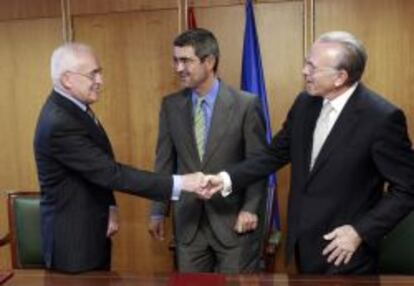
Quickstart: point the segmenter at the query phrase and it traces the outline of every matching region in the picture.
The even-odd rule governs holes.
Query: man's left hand
[[[337,267],[341,264],[347,264],[351,259],[354,253],[362,242],[361,238],[354,228],[350,225],[344,225],[334,229],[334,230],[328,233],[323,236],[325,240],[330,240],[330,242],[324,249],[322,255],[327,256],[327,263],[334,263]]]
[[[115,206],[110,206],[109,209],[109,215],[107,231],[106,236],[109,237],[113,236],[116,232],[118,232],[119,227],[118,218],[118,208]]]

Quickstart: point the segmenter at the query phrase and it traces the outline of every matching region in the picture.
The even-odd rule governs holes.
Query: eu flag
[[[266,135],[268,143],[270,143],[272,138],[272,133],[270,124],[268,107],[265,83],[261,59],[260,48],[257,35],[253,5],[251,0],[247,0],[245,5],[246,15],[243,51],[241,81],[241,89],[257,95],[260,99],[266,126]],[[275,195],[276,179],[276,175],[270,175],[268,181],[268,194],[267,205],[266,222],[269,237],[268,242],[270,246],[274,250],[279,241],[280,235],[279,231],[280,227],[279,215],[277,199]]]

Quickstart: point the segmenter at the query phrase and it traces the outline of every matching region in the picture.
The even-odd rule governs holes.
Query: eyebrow
[[[316,65],[307,58],[305,58],[304,61],[304,63],[313,67],[316,67]]]
[[[176,60],[186,60],[186,59],[190,60],[194,59],[194,58],[186,56],[180,57],[173,56],[173,59]]]
[[[104,70],[103,69],[102,67],[98,67],[94,69],[87,73],[92,73],[97,74],[95,73],[100,73]]]

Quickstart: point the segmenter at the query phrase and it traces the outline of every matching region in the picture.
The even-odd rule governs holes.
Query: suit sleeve
[[[276,171],[290,162],[290,145],[291,131],[294,111],[294,107],[292,107],[285,122],[284,123],[282,128],[273,138],[271,144],[260,153],[255,155],[241,163],[227,170],[231,178],[233,189],[237,189],[262,179]]]
[[[266,141],[265,124],[260,104],[258,97],[254,96],[252,100],[249,101],[249,105],[247,111],[243,128],[245,145],[245,155],[246,159],[252,158],[264,151],[267,145]],[[266,181],[265,179],[248,186],[245,191],[244,199],[244,203],[241,210],[257,214],[257,213],[261,212],[262,205],[266,196]]]
[[[374,206],[370,212],[353,225],[363,239],[368,244],[377,242],[406,215],[414,208],[414,154],[410,140],[407,131],[406,121],[403,112],[399,110],[396,110],[388,115],[381,125],[371,150],[371,156],[378,170],[385,180],[389,185],[388,190],[378,204]]]
[[[156,172],[162,174],[170,175],[175,173],[176,151],[171,136],[167,111],[166,103],[163,99],[160,111],[159,120],[159,132],[157,142],[156,154],[155,169]],[[164,216],[168,214],[169,206],[170,202],[153,202],[151,206],[151,215],[160,215]]]
[[[111,190],[114,189],[133,194],[139,196],[154,200],[169,200],[171,195],[172,185],[172,180],[171,176],[164,176],[145,171],[140,170],[115,162],[113,158],[107,153],[92,139],[87,131],[80,125],[66,124],[55,129],[51,136],[51,147],[53,155],[59,162],[73,172],[75,172],[81,176],[86,180],[92,183]]]

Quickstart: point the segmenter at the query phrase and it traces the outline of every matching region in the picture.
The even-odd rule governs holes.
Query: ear
[[[348,73],[344,70],[343,69],[338,71],[336,80],[334,82],[335,87],[340,87],[344,85],[348,79],[349,78]]]
[[[66,72],[62,74],[60,78],[60,83],[65,89],[70,90],[73,84],[71,78],[67,72]]]
[[[210,69],[208,70],[213,70],[214,66],[216,62],[216,58],[214,56],[210,55],[205,58],[204,62],[207,66]]]

